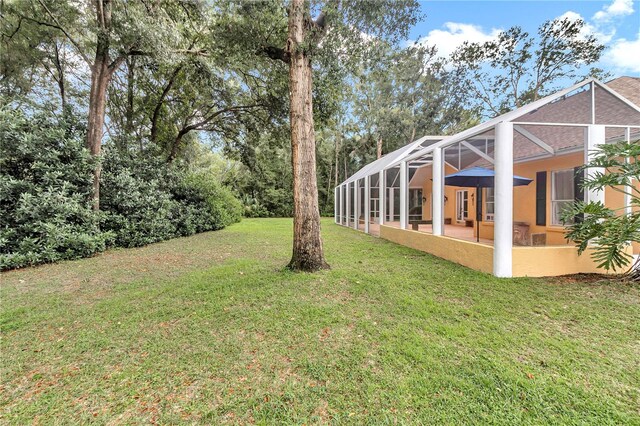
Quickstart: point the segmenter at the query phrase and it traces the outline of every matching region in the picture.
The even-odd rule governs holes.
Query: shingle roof
[[[605,84],[636,105],[640,106],[640,77],[623,76],[610,81]]]

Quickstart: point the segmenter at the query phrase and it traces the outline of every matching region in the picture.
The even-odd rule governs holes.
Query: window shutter
[[[584,171],[582,167],[583,166],[579,166],[574,168],[574,201],[585,201],[584,191],[583,187],[584,179]],[[584,215],[580,214],[580,215],[575,216],[575,222],[582,222],[584,219]]]
[[[536,172],[536,225],[542,226],[546,226],[546,212],[547,208],[546,204],[547,198],[546,194],[547,192],[547,171]]]

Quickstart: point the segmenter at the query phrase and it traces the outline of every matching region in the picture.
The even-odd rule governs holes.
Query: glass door
[[[417,221],[422,220],[422,210],[423,206],[422,199],[422,189],[409,189],[409,221]]]
[[[468,217],[468,190],[458,190],[456,193],[456,219],[459,223],[465,221]]]

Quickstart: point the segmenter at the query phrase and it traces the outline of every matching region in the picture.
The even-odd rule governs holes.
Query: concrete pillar
[[[585,154],[586,158],[585,159],[587,163],[596,155],[596,151],[600,146],[605,144],[606,137],[605,134],[605,126],[601,125],[589,125],[588,127]],[[587,202],[595,201],[593,202],[601,201],[604,205],[605,199],[605,191],[590,190],[585,192],[586,203]],[[605,173],[605,168],[589,168],[586,172],[588,176],[594,176],[597,172]]]
[[[364,198],[364,232],[369,234],[370,228],[370,219],[371,213],[370,208],[371,204],[370,189],[370,184],[371,176],[365,176],[364,181],[364,188],[365,186],[364,193],[365,191]]]
[[[403,161],[400,164],[400,229],[406,229],[408,224],[408,172],[407,163]]]
[[[495,199],[493,272],[496,277],[512,277],[512,250],[513,228],[513,124],[508,122],[500,122],[495,127],[495,185],[494,189]]]
[[[443,154],[443,148],[435,148],[432,155],[432,211],[432,229],[433,235],[438,235],[440,236],[444,234],[444,222],[443,218],[444,214],[444,175],[443,171],[444,167]]]
[[[386,203],[386,173],[384,169],[379,172],[379,188],[378,186],[379,192],[379,225],[383,225],[385,221]]]
[[[347,182],[345,191],[346,193],[346,198],[345,202],[346,204],[345,217],[345,226],[349,227],[350,221],[351,203],[350,188],[351,184]]]
[[[354,229],[358,230],[359,225],[360,203],[360,183],[358,178],[354,183],[354,221],[353,225]]]

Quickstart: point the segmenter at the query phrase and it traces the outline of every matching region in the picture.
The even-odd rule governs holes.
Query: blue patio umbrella
[[[477,241],[479,241],[479,224],[482,220],[482,193],[481,188],[494,187],[495,171],[480,167],[474,167],[467,169],[445,176],[445,185],[463,187],[472,187],[476,188],[477,199],[476,220],[478,222],[477,237]],[[530,179],[514,175],[513,180],[513,186],[525,186],[533,181]]]

